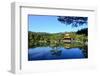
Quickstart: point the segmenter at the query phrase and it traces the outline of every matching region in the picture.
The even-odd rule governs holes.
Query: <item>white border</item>
[[[89,25],[90,25],[92,26],[89,26],[89,30],[89,47],[92,47],[88,49],[90,50],[89,51],[93,49],[95,50],[96,49],[94,45],[92,45],[96,42],[93,40],[97,39],[95,38],[96,32],[96,27],[94,26],[95,24],[95,14],[96,10],[93,8],[74,7],[63,5],[59,5],[55,4],[57,5],[45,4],[40,4],[24,3],[12,3],[12,59],[11,64],[12,62],[11,66],[12,65],[11,71],[14,73],[31,72],[41,72],[45,71],[44,72],[53,70],[53,71],[58,69],[65,70],[69,68],[73,69],[78,68],[86,68],[93,67],[95,63],[95,57],[94,59],[95,53],[94,51],[90,52],[89,53],[89,57],[88,59],[84,59],[66,60],[44,61],[27,62],[26,57],[28,55],[23,55],[28,53],[22,51],[22,50],[27,51],[27,46],[25,45],[27,42],[27,14],[31,14],[48,15],[73,15],[71,14],[75,15],[86,16],[90,17],[89,21]],[[66,10],[70,11],[66,13],[68,13],[69,14],[65,14]],[[59,11],[61,13],[55,13]],[[77,13],[77,11],[79,12],[81,13]],[[76,10],[76,15],[75,13]],[[38,12],[39,10],[39,14]],[[88,11],[88,15],[87,13]],[[91,23],[92,21],[92,24]]]

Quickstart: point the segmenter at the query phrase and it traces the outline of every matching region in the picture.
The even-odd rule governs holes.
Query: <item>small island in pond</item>
[[[88,58],[88,24],[88,17],[69,16],[50,16],[34,15],[28,15],[28,28],[29,26],[28,33],[28,61],[41,60],[49,60],[66,59],[81,59]]]

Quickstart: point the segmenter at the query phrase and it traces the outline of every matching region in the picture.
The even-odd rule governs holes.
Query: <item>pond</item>
[[[57,47],[36,47],[34,48],[29,48],[28,51],[28,59],[29,61],[40,60],[51,60],[64,59],[76,59],[85,58],[84,52],[82,51],[85,51],[79,48],[71,48]]]

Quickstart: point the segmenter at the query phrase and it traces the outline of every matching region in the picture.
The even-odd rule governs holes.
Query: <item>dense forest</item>
[[[83,30],[79,30],[76,32],[67,32],[53,33],[39,32],[33,32],[29,31],[28,34],[28,46],[29,48],[43,46],[64,46],[64,42],[62,41],[66,33],[67,33],[71,36],[70,37],[74,39],[74,41],[72,45],[75,43],[75,47],[76,46],[79,44],[80,45],[81,43],[81,47],[83,45],[88,41],[87,36],[87,30],[85,29],[81,29]]]

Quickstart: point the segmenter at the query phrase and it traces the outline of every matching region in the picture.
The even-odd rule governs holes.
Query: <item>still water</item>
[[[30,48],[28,51],[28,59],[29,61],[38,60],[51,60],[55,59],[53,60],[60,59],[74,59],[85,58],[85,57],[81,49],[77,48],[71,48],[57,47],[54,48],[50,47],[37,47],[35,48]]]

